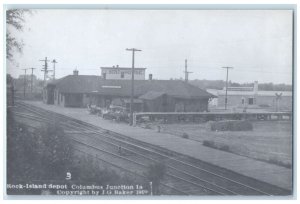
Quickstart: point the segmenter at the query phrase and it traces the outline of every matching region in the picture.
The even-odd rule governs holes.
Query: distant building
[[[88,105],[96,105],[99,107],[109,107],[114,104],[121,105],[129,109],[131,90],[131,80],[124,80],[104,79],[98,76],[84,75],[78,75],[78,73],[74,73],[74,75],[70,75],[47,84],[44,94],[44,103],[53,104],[66,107],[85,107]],[[152,80],[150,77],[150,80],[136,80],[134,88],[134,111],[161,112],[199,112],[208,110],[208,103],[209,99],[215,97],[207,92],[199,88],[179,80]]]
[[[273,111],[288,111],[292,110],[292,91],[262,91],[258,90],[258,83],[256,80],[253,87],[228,87],[227,94],[227,104],[228,108],[239,108],[244,109],[242,108],[257,109],[269,109]],[[226,87],[222,90],[206,90],[209,92],[218,96],[217,102],[215,98],[209,105],[215,105],[219,108],[224,108],[225,104],[226,92]]]
[[[119,67],[117,64],[117,66],[109,67],[101,67],[101,75],[103,79],[106,79],[111,80],[109,79],[118,80],[130,80],[132,77],[132,68],[123,67]],[[134,68],[134,79],[137,80],[145,80],[145,72],[146,68]]]

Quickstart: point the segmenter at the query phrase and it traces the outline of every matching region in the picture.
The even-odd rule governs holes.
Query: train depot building
[[[123,107],[128,111],[130,106],[131,86],[131,80],[122,80],[124,71],[131,76],[131,69],[129,74],[128,68],[112,67],[110,71],[106,67],[102,69],[102,73],[107,73],[101,76],[87,75],[79,75],[78,71],[74,70],[73,75],[69,75],[60,79],[47,83],[47,84],[44,90],[43,99],[44,103],[67,107],[81,107],[96,106],[102,108],[109,108],[113,106]],[[215,96],[201,89],[183,81],[177,80],[153,80],[151,75],[149,75],[149,79],[145,81],[145,76],[139,76],[141,75],[145,75],[145,69],[143,68],[134,73],[135,78],[134,83],[134,97],[133,110],[136,112],[201,112],[208,111],[208,104],[209,100],[215,97]],[[118,79],[115,75],[119,75]],[[113,78],[109,75],[114,75]]]

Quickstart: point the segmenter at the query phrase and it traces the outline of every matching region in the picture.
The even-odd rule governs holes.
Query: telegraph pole
[[[49,59],[48,61],[46,56],[44,60],[40,60],[38,61],[43,61],[45,63],[43,69],[40,71],[44,72],[44,86],[46,83],[46,77],[48,73],[48,63]]]
[[[28,68],[31,69],[31,94],[33,91],[33,70],[37,68]]]
[[[131,93],[130,108],[130,124],[132,127],[133,123],[133,107],[134,91],[134,64],[135,56],[135,52],[139,51],[143,51],[135,48],[128,49],[127,47],[126,51],[132,51],[132,72],[131,87]]]
[[[24,88],[23,92],[24,98],[25,100],[26,94],[26,80],[27,74],[26,76],[27,69],[21,69],[24,70],[25,74],[24,75]]]
[[[228,101],[227,96],[228,82],[228,71],[229,69],[233,69],[233,67],[223,67],[221,68],[227,69],[226,80],[226,85],[225,100],[225,110],[227,110],[227,105]]]
[[[185,72],[184,70],[185,76],[185,82],[188,82],[188,76],[190,73],[194,73],[192,72],[188,72],[187,67],[187,59],[185,59]]]
[[[53,78],[55,81],[55,65],[57,62],[54,58],[52,62],[53,64]]]

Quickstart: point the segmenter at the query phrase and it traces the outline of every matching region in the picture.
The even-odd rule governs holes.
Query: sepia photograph
[[[163,196],[200,199],[237,197],[246,199],[259,198],[275,199],[283,197],[289,199],[295,194],[294,167],[294,79],[294,9],[216,9],[158,9],[94,8],[32,8],[8,5],[5,9],[5,48],[6,100],[5,193],[8,197],[21,196],[39,196],[48,199],[59,196],[71,199],[75,196],[115,198],[134,197],[142,199],[149,199]]]

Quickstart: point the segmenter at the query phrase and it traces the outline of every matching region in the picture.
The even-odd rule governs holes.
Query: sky
[[[41,71],[43,63],[39,60],[43,59],[56,60],[56,78],[60,78],[73,73],[74,68],[78,70],[80,75],[101,75],[100,67],[118,65],[124,67],[131,67],[133,53],[126,51],[126,48],[136,48],[143,51],[136,53],[135,62],[135,67],[147,67],[146,76],[152,73],[154,79],[184,78],[184,67],[185,59],[188,59],[188,71],[192,72],[188,79],[226,80],[226,70],[221,67],[228,66],[233,67],[229,72],[229,80],[240,83],[257,81],[262,84],[267,82],[292,84],[292,11],[284,10],[137,10],[65,10],[45,9],[43,10],[36,10],[31,14],[25,16],[24,30],[20,32],[8,27],[17,39],[22,39],[24,46],[22,54],[15,53],[13,62],[7,61],[7,72],[16,78],[25,72],[21,69],[35,67],[34,74],[42,79],[44,75]],[[53,64],[49,63],[51,69]]]

